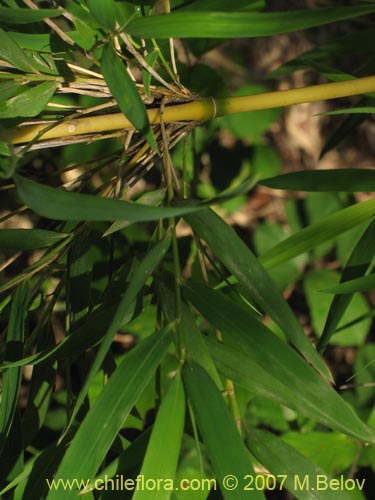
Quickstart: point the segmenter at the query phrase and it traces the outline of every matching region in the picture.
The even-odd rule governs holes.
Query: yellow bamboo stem
[[[164,108],[163,118],[164,122],[184,122],[195,121],[200,122],[230,114],[288,106],[301,103],[333,99],[371,92],[375,92],[375,76],[371,76],[340,82],[329,83],[296,89],[270,92],[247,96],[233,97],[221,99],[205,98],[192,102],[168,106]],[[73,136],[106,132],[110,131],[133,128],[131,122],[121,113],[79,118],[58,125],[39,136],[37,140],[45,140]],[[7,140],[14,144],[28,143],[46,128],[46,124],[39,124],[29,125],[25,124],[6,131]],[[158,108],[148,109],[148,116],[151,124],[160,123],[160,112]]]

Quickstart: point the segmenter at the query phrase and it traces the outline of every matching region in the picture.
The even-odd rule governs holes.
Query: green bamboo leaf
[[[24,447],[31,443],[43,425],[48,411],[52,394],[54,390],[57,370],[57,363],[47,363],[37,366],[33,366],[32,377],[29,389],[27,406],[22,415],[22,434]],[[47,348],[55,343],[54,333],[48,327],[43,330],[40,340],[37,345],[37,349],[40,350]]]
[[[248,446],[257,459],[271,472],[271,477],[275,477],[280,480],[284,479],[283,486],[299,500],[337,500],[337,491],[329,487],[325,488],[323,485],[334,484],[330,482],[332,478],[323,470],[291,446],[278,437],[266,431],[258,430],[252,430],[247,441]],[[350,500],[351,496],[344,489],[340,488],[340,499],[345,500]]]
[[[184,427],[185,409],[185,401],[184,390],[180,374],[178,372],[176,376],[173,380],[158,411],[149,443],[140,473],[146,478],[161,479],[165,481],[165,487],[160,489],[143,491],[139,489],[134,492],[133,500],[146,500],[150,499],[161,500],[169,500],[171,493],[171,489],[166,488],[169,482],[171,487],[175,477]]]
[[[166,191],[163,187],[162,189],[158,189],[153,191],[149,191],[140,196],[137,200],[137,203],[141,203],[143,205],[151,206],[153,207],[160,206],[165,198]],[[115,221],[103,234],[103,238],[118,231],[130,226],[133,223],[126,221]]]
[[[117,22],[119,26],[123,27],[127,20],[129,20],[134,13],[134,7],[128,3],[122,2],[116,2],[112,0],[102,0],[99,2],[96,0],[87,0],[88,7],[95,20],[102,26],[110,30],[114,30]]]
[[[7,340],[5,354],[5,361],[11,362],[22,357],[24,336],[24,324],[27,314],[27,310],[29,298],[29,288],[25,283],[18,286],[14,294],[11,304],[10,315],[7,336]],[[6,369],[2,377],[2,395],[0,409],[0,455],[2,451],[11,429],[13,420],[18,404],[19,391],[22,375],[22,370],[16,367]]]
[[[130,22],[127,28],[130,35],[145,38],[156,38],[163,39],[172,37],[181,38],[223,38],[264,37],[284,33],[296,31],[356,17],[374,12],[375,6],[357,6],[353,7],[342,7],[324,8],[272,13],[234,12],[179,12],[163,15],[151,16],[134,19]]]
[[[328,116],[332,115],[353,114],[374,114],[375,112],[375,107],[371,106],[367,106],[369,107],[359,107],[345,108],[333,111],[326,112],[317,114],[316,116]]]
[[[254,350],[255,339],[242,339],[243,345],[235,344],[240,341],[237,330],[230,332],[231,336],[224,339],[225,343],[221,345],[207,340],[207,346],[213,358],[220,373],[251,393],[263,396],[298,412],[299,414],[356,438],[362,436],[361,440],[369,440],[369,429],[364,425],[332,387],[328,385],[305,363],[285,344],[274,340],[271,336],[276,337],[270,332],[265,332],[257,326],[254,335],[266,335],[255,353],[250,352],[250,344]],[[226,341],[230,341],[234,344],[226,345]],[[270,351],[265,353],[266,347]]]
[[[371,52],[371,47],[368,42],[368,40],[375,36],[375,29],[365,29],[359,31],[350,33],[335,40],[329,41],[301,54],[295,58],[287,62],[280,67],[268,74],[268,77],[273,78],[279,78],[284,75],[289,74],[295,71],[309,67],[309,62],[312,61],[333,60],[343,54],[363,54]]]
[[[201,210],[201,206],[184,205],[168,207],[152,207],[135,203],[120,200],[103,198],[96,196],[65,191],[42,185],[16,174],[15,179],[18,194],[22,200],[27,205],[38,214],[51,219],[81,221],[79,220],[98,221],[125,220],[131,222],[139,222],[156,220],[184,214]]]
[[[190,359],[204,367],[209,375],[220,390],[224,390],[222,382],[218,373],[216,367],[204,341],[203,337],[196,324],[195,319],[188,305],[184,303],[182,306],[182,310],[180,327],[183,333],[187,355],[187,359]]]
[[[103,337],[103,332],[107,331],[115,315],[119,305],[124,288],[123,278],[121,275],[121,279],[112,280],[109,284],[106,290],[101,303],[97,305],[87,318],[84,323],[80,325],[60,342],[52,347],[13,362],[0,365],[0,372],[7,368],[29,364],[37,365],[43,362],[50,362],[68,357],[74,357],[99,343]],[[122,325],[128,323],[134,316],[134,305],[128,311],[122,319]]]
[[[0,28],[0,58],[12,64],[16,68],[27,73],[33,73],[44,72],[49,74],[54,72],[52,70],[48,70],[42,65],[35,60],[16,43],[12,36]],[[14,13],[14,9],[9,9],[13,11]]]
[[[91,283],[93,263],[89,253],[92,242],[90,239],[90,231],[88,229],[81,232],[79,238],[75,238],[70,246],[67,261],[67,277],[68,281],[66,301],[69,314],[69,328],[70,332],[76,328],[77,324],[81,323],[87,315],[89,310],[90,305]]]
[[[262,255],[259,260],[263,264],[265,268],[271,268],[302,254],[324,243],[374,217],[375,213],[375,200],[369,200],[343,209],[299,231],[273,247]]]
[[[262,180],[258,183],[273,189],[308,191],[324,192],[322,191],[363,192],[368,192],[375,191],[375,169],[355,169],[349,168],[347,169],[321,170],[301,171],[273,177]]]
[[[349,281],[361,277],[366,273],[370,266],[373,258],[373,243],[375,236],[375,222],[373,219],[354,248],[347,262],[341,278],[341,282]],[[339,324],[351,300],[352,295],[342,295],[344,296],[334,297],[330,308],[318,347],[320,353],[324,350]]]
[[[228,0],[215,0],[214,4],[213,4],[212,0],[196,0],[186,4],[179,8],[179,10],[188,11],[211,11],[214,6],[216,12],[222,12],[229,11],[252,10],[259,10],[265,6],[265,0],[233,0],[229,3]]]
[[[259,263],[255,256],[230,226],[226,223],[216,214],[209,209],[185,218],[199,237],[203,238],[215,254],[230,272],[234,275],[250,294],[252,298],[279,326],[288,338],[313,365],[318,370],[326,376],[330,377],[328,369],[309,341],[284,298],[274,282],[269,275]]]
[[[289,346],[273,333],[250,312],[227,298],[221,293],[202,285],[186,286],[185,293],[196,309],[216,328],[222,332],[224,343],[230,345],[220,349],[208,343],[211,354],[225,375],[250,391],[254,391],[288,406],[311,418],[320,422],[327,426],[366,442],[375,443],[375,431],[366,426],[357,416],[352,409],[333,389],[328,383]],[[261,368],[256,374],[256,364]]]
[[[324,293],[337,294],[353,294],[357,292],[370,291],[375,289],[375,274],[370,275],[343,282],[336,286],[320,290],[318,291]]]
[[[311,270],[305,275],[303,283],[303,288],[309,310],[311,324],[316,337],[321,338],[322,332],[327,324],[326,331],[330,332],[329,342],[334,345],[347,346],[361,346],[364,342],[371,328],[372,320],[370,316],[371,310],[366,299],[360,293],[353,296],[339,296],[336,298],[337,302],[334,310],[335,314],[334,319],[339,319],[338,324],[333,323],[332,318],[328,321],[327,320],[333,301],[333,296],[323,296],[318,290],[334,286],[339,282],[339,273],[324,268]],[[327,337],[324,340],[318,343],[318,350],[323,351],[322,344],[326,345]],[[340,318],[338,318],[338,312],[341,312]],[[357,319],[362,317],[362,322]],[[350,325],[345,328],[344,325]],[[334,330],[331,329],[335,326]]]
[[[14,96],[17,92],[22,86],[20,83],[12,81],[8,81],[0,83],[0,103],[2,103],[8,99],[10,97]]]
[[[306,430],[306,432],[300,433],[292,430],[285,433],[282,437],[283,441],[308,458],[312,460],[327,473],[337,476],[348,471],[352,467],[353,463],[361,450],[361,444],[357,441],[340,433],[334,432],[325,432],[314,430],[315,431]]]
[[[83,478],[88,479],[94,477],[111,445],[133,407],[166,353],[172,338],[170,327],[153,334],[125,356],[124,360],[115,371],[81,424],[66,453],[56,474],[55,479],[66,479]],[[68,490],[59,489],[58,491],[51,490],[48,495],[48,500],[57,500],[73,498],[77,497],[78,489]]]
[[[142,77],[144,88],[145,93],[149,98],[150,96],[150,88],[151,78],[152,76],[150,72],[143,68],[142,71]],[[155,65],[159,55],[159,50],[155,49],[146,55],[145,58],[146,61],[153,69]]]
[[[0,104],[0,118],[34,117],[43,111],[56,91],[57,85],[55,82],[45,82],[34,87],[30,88],[19,94]]]
[[[37,229],[0,229],[0,249],[11,249],[26,250],[42,248],[51,246],[68,236],[67,234],[54,232],[52,231]]]
[[[24,472],[26,474],[26,478],[21,476],[22,480],[19,482],[14,494],[14,500],[25,500],[28,498],[45,498],[48,491],[48,484],[47,479],[52,477],[62,458],[65,451],[64,443],[54,443],[47,447],[40,453],[36,457],[31,463],[27,462]]]
[[[96,345],[101,339],[104,331],[108,328],[117,309],[117,305],[101,306],[91,313],[86,322],[80,327],[56,345],[52,347],[13,362],[6,362],[0,365],[0,372],[8,368],[30,364],[37,365],[44,362],[52,362],[58,359],[63,359],[68,357],[72,357]],[[130,315],[124,319],[124,323],[131,320],[132,314],[128,314]]]
[[[105,333],[99,349],[88,373],[86,376],[85,382],[81,390],[71,416],[70,422],[72,424],[85,398],[92,383],[104,360],[113,341],[115,335],[124,323],[124,318],[128,313],[138,294],[141,290],[150,276],[155,270],[169,249],[170,243],[170,236],[167,237],[155,244],[136,268],[109,326]]]
[[[57,9],[29,9],[0,7],[0,23],[9,24],[27,24],[35,22],[41,21],[46,18],[50,18],[57,17],[61,15],[61,11]]]
[[[326,153],[334,148],[347,137],[355,130],[356,130],[367,117],[362,114],[356,114],[352,115],[348,115],[333,132],[328,138],[321,151],[319,158],[321,159]],[[366,96],[359,101],[358,105],[370,105],[374,102]]]
[[[217,484],[225,500],[236,499],[240,500],[248,498],[248,493],[244,491],[242,487],[232,490],[225,489],[225,478],[229,475],[234,475],[242,480],[245,477],[249,478],[254,475],[250,458],[222,395],[203,367],[193,362],[186,363],[183,369],[183,376],[188,396],[192,406],[195,417],[217,479]],[[251,497],[255,499],[264,499],[262,491],[254,491]]]
[[[43,34],[33,33],[24,33],[9,31],[7,33],[20,47],[24,49],[28,49],[33,51],[47,53],[51,53],[52,51],[50,44],[51,38],[51,34],[47,33]]]
[[[122,61],[117,55],[111,45],[106,45],[104,49],[101,61],[101,69],[104,77],[113,96],[116,100],[122,113],[127,117],[137,130],[142,133],[150,144],[153,149],[158,150],[157,144],[149,123],[147,112],[146,108],[135,85],[125,67]]]
[[[101,25],[111,30],[115,28],[118,12],[117,13],[116,3],[112,0],[102,0],[99,2],[96,0],[87,0],[87,5],[91,13],[97,22]]]
[[[104,481],[109,478],[114,478],[118,474],[122,474],[127,473],[127,477],[131,475],[133,471],[139,471],[140,465],[142,464],[150,438],[152,428],[151,426],[146,429],[122,452],[96,476],[95,479],[88,483],[86,490],[89,491],[93,488],[96,480],[98,479]]]

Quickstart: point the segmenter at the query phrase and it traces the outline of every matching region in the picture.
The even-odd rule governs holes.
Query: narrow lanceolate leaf
[[[185,287],[185,293],[196,309],[216,328],[222,332],[224,341],[229,347],[218,349],[208,343],[210,351],[222,372],[226,376],[247,389],[264,395],[293,408],[305,415],[341,432],[366,442],[375,442],[375,431],[366,426],[324,379],[289,346],[274,334],[251,313],[219,292],[202,285]],[[261,367],[259,374],[254,373],[256,364]],[[260,380],[264,374],[264,381]]]
[[[261,341],[256,353],[251,353],[250,349],[255,349],[255,338],[239,338],[238,330],[230,331],[231,337],[225,335],[225,345],[207,341],[207,345],[219,371],[222,375],[253,394],[261,395],[296,411],[300,414],[346,434],[366,442],[370,439],[374,440],[374,435],[353,412],[346,403],[312,368],[302,361],[290,347],[278,340],[274,341],[274,336],[270,331],[265,332],[257,325],[253,330],[255,335],[265,335],[265,339]],[[249,330],[251,323],[243,324]]]
[[[89,479],[93,478],[103,461],[111,445],[121,428],[124,422],[163,358],[167,351],[172,337],[170,329],[166,328],[154,334],[140,344],[126,356],[124,360],[115,371],[81,424],[69,447],[55,476],[56,480],[60,479],[72,479],[76,478]],[[50,490],[47,500],[55,500],[77,498],[78,489],[64,490],[60,488],[56,491]]]
[[[152,147],[157,150],[157,144],[151,129],[146,108],[134,83],[126,69],[122,60],[116,54],[111,45],[107,45],[104,49],[101,62],[101,67],[102,73],[114,98],[115,98],[123,114],[127,117],[137,130],[139,130],[146,138]]]
[[[271,268],[281,264],[318,246],[338,236],[368,220],[375,216],[375,200],[369,200],[346,208],[326,217],[320,221],[313,224],[299,231],[273,247],[260,257],[260,262],[267,268]]]
[[[359,107],[345,108],[337,110],[321,113],[317,116],[329,116],[333,115],[352,114],[374,114],[375,112],[375,107],[371,106],[367,107]]]
[[[29,290],[27,284],[22,284],[16,290],[12,299],[8,329],[5,356],[6,361],[11,362],[22,357],[24,336],[24,323],[26,318],[29,295]],[[2,394],[0,408],[0,454],[1,454],[12,425],[13,418],[18,404],[19,391],[22,374],[21,368],[16,367],[7,369],[2,376]]]
[[[5,101],[10,97],[14,96],[17,92],[22,86],[20,83],[12,81],[6,81],[0,83],[0,103],[2,103]]]
[[[227,0],[215,0],[214,4],[212,0],[195,0],[179,7],[179,10],[190,11],[211,11],[214,6],[215,11],[222,12],[229,11],[252,10],[259,10],[264,7],[265,0],[234,0],[230,2]]]
[[[349,294],[351,295],[355,293],[360,292],[370,291],[375,289],[375,274],[370,274],[372,275],[365,276],[344,282],[340,283],[340,284],[333,287],[320,290],[320,292],[334,294]]]
[[[27,73],[37,73],[41,71],[48,73],[53,72],[50,70],[46,70],[45,66],[40,64],[30,56],[23,50],[21,48],[9,34],[0,28],[0,58],[8,62],[18,69]],[[9,9],[13,12],[14,12],[14,9]]]
[[[104,198],[97,196],[70,192],[45,186],[18,175],[16,175],[15,180],[18,194],[24,203],[37,213],[47,218],[59,220],[69,220],[78,221],[82,220],[95,221],[125,220],[131,222],[137,222],[157,220],[173,216],[177,216],[196,211],[201,210],[203,207],[182,205],[170,207],[152,207],[135,203],[120,200]]]
[[[349,282],[352,280],[360,279],[371,280],[371,276],[362,278],[368,270],[373,259],[373,242],[375,238],[375,221],[373,220],[369,225],[354,248],[347,262],[341,278],[341,286],[347,286],[345,282]],[[352,298],[352,292],[346,292],[347,294],[334,297],[324,327],[318,346],[320,353],[324,350],[339,324]]]
[[[353,192],[366,192],[375,191],[375,169],[355,169],[349,168],[347,169],[321,170],[305,171],[296,172],[261,180],[259,184],[275,189],[324,192],[322,191]]]
[[[127,28],[130,35],[145,38],[168,38],[172,37],[181,38],[226,38],[261,37],[301,30],[367,14],[375,11],[375,6],[357,6],[355,7],[344,7],[324,8],[272,13],[234,12],[184,12],[138,18],[131,21]]]
[[[216,214],[209,209],[199,213],[185,217],[196,234],[204,240],[225,266],[249,292],[254,300],[279,326],[290,340],[300,351],[312,365],[326,376],[330,377],[328,369],[305,335],[289,306],[283,297],[279,289],[251,251],[228,224],[227,224]]]
[[[177,373],[168,390],[164,400],[162,402],[156,417],[149,443],[140,473],[147,479],[161,479],[165,481],[165,486],[169,484],[169,488],[162,488],[148,491],[136,490],[132,500],[169,500],[171,493],[171,487],[175,477],[184,427],[185,407],[185,397],[180,373]]]
[[[183,333],[186,350],[187,359],[192,360],[204,367],[209,375],[220,390],[223,390],[223,385],[214,362],[206,345],[203,337],[196,324],[195,318],[188,305],[184,303],[182,306],[182,310],[180,328]]]
[[[61,15],[61,11],[57,9],[38,9],[14,8],[0,7],[0,23],[13,24],[29,24],[29,23],[41,21],[46,18],[56,17]]]
[[[241,500],[249,497],[248,492],[244,491],[244,478],[253,475],[250,456],[244,445],[234,421],[224,401],[223,396],[205,370],[199,365],[193,362],[185,364],[183,371],[183,377],[187,392],[201,436],[206,447],[217,481],[217,486],[225,500],[231,500],[236,499]],[[226,488],[228,475],[235,476],[239,479],[239,487],[232,490]],[[254,491],[250,497],[256,499],[264,499],[262,491]]]
[[[0,229],[0,249],[9,249],[26,250],[42,248],[51,246],[68,235],[51,231],[36,229]]]
[[[150,275],[152,274],[168,250],[170,243],[170,237],[168,236],[155,245],[138,265],[126,290],[121,300],[110,324],[105,333],[99,349],[88,373],[83,387],[79,395],[70,420],[72,424],[88,392],[89,388],[92,383],[104,360],[116,334],[124,323],[124,319]]]
[[[34,117],[43,111],[56,91],[57,85],[53,82],[44,82],[44,83],[28,89],[16,96],[11,98],[0,105],[0,118]]]
[[[293,497],[299,500],[337,500],[337,491],[328,487],[324,488],[324,484],[330,484],[331,479],[326,472],[316,465],[303,455],[285,442],[280,438],[266,431],[258,430],[252,430],[247,441],[249,448],[254,455],[265,467],[269,472],[279,480],[279,484],[283,483],[282,488],[287,490],[293,494]],[[351,496],[342,488],[339,495],[341,500],[350,500]]]

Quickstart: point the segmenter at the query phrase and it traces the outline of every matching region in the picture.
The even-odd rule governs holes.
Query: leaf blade
[[[137,130],[143,134],[152,147],[156,150],[158,149],[155,138],[152,132],[148,117],[146,108],[135,85],[124,66],[111,45],[106,45],[103,51],[101,62],[101,67],[102,73],[114,98],[115,98],[123,114],[127,117]]]
[[[110,378],[108,383],[81,424],[66,453],[56,474],[56,478],[73,479],[77,477],[82,478],[90,478],[94,477],[108,450],[129,413],[167,351],[171,340],[171,330],[167,328],[154,334],[140,344],[128,354]],[[58,491],[49,490],[48,500],[56,500],[72,498],[76,498],[78,490],[65,491],[60,488]],[[91,438],[96,434],[96,440]],[[95,430],[101,429],[100,434]],[[82,455],[82,450],[86,451]]]
[[[220,486],[226,476],[234,472],[240,478],[251,475],[252,466],[249,455],[220,392],[203,367],[193,362],[183,366],[183,377],[189,399],[192,405],[195,416]],[[222,488],[221,492],[225,500],[237,499],[241,500],[248,497],[240,488],[230,491]],[[251,496],[256,499],[264,498],[262,492],[256,490]]]
[[[57,84],[54,82],[45,82],[28,89],[5,102],[0,105],[0,118],[34,117],[44,110],[57,88]]]
[[[322,170],[303,171],[286,174],[262,180],[258,184],[274,189],[322,192],[322,191],[365,192],[375,191],[375,171],[372,169],[355,169],[350,168],[346,169]]]
[[[372,218],[375,214],[375,200],[369,200],[343,209],[333,214],[326,217],[322,220],[312,224],[292,235],[273,247],[262,255],[259,259],[262,264],[267,268],[273,267],[304,253],[329,240]]]
[[[140,222],[151,221],[201,210],[201,206],[191,206],[153,207],[114,199],[102,198],[97,196],[64,191],[39,184],[19,175],[15,175],[15,180],[18,193],[23,202],[40,215],[51,219],[79,221],[81,220],[100,221],[123,220],[131,222]]]
[[[329,488],[320,490],[316,487],[318,478],[319,477],[328,481],[331,479],[327,473],[308,459],[303,455],[278,437],[267,431],[254,430],[250,433],[247,443],[252,452],[260,461],[273,475],[285,477],[285,487],[299,500],[335,500],[337,497],[337,493]],[[340,493],[340,498],[347,500],[351,498],[343,488]],[[308,481],[311,487],[301,488],[298,485],[303,484],[304,478],[308,478]],[[301,481],[296,481],[297,477]]]
[[[24,336],[24,324],[26,317],[29,298],[29,290],[27,284],[24,283],[18,286],[12,299],[8,329],[7,336],[7,341],[5,357],[10,362],[22,355]],[[6,369],[2,379],[2,398],[0,408],[0,454],[2,454],[3,448],[9,435],[18,404],[19,389],[21,384],[22,369],[16,367]]]
[[[183,433],[185,414],[185,395],[180,373],[177,373],[176,377],[172,381],[158,411],[140,473],[146,478],[150,478],[166,480],[174,480],[176,472],[179,454]],[[150,490],[142,491],[138,488],[133,496],[133,500],[147,500],[151,499],[160,500],[167,500],[171,497],[168,489],[161,488],[157,490]]]
[[[0,248],[5,249],[11,249],[26,250],[42,248],[51,246],[55,243],[68,236],[67,234],[47,230],[37,229],[0,229]]]
[[[302,329],[280,291],[268,274],[251,251],[238,236],[233,229],[211,210],[205,210],[200,213],[184,216],[198,236],[205,240],[215,254],[233,275],[246,287],[253,299],[282,329],[290,340],[315,367],[326,376],[331,377],[326,366],[306,337]]]
[[[226,364],[225,374],[242,385],[251,390],[251,370],[255,363],[260,365],[267,374],[262,388],[280,402],[280,396],[276,396],[279,388],[284,401],[295,409],[298,403],[298,411],[332,428],[366,442],[375,442],[375,431],[367,427],[326,381],[291,348],[246,310],[220,293],[202,285],[193,285],[185,288],[185,292],[189,300],[194,306],[213,326],[222,332],[225,343],[229,344],[234,352],[232,356],[228,348],[227,358],[234,360],[231,365]],[[249,368],[245,370],[247,356],[249,360]],[[216,347],[215,352],[216,359],[220,358]],[[221,365],[225,365],[221,356]],[[271,389],[273,382],[276,388]],[[258,380],[259,388],[262,381]],[[269,377],[275,378],[274,382]],[[293,403],[293,392],[295,399]]]
[[[295,11],[271,13],[236,12],[190,12],[176,13],[138,18],[131,21],[127,28],[131,35],[143,38],[207,38],[226,38],[261,37],[301,30],[367,14],[375,11],[373,6],[357,6],[351,7],[310,9]]]

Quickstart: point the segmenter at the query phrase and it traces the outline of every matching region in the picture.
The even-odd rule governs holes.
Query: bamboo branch
[[[375,76],[361,78],[340,82],[329,83],[296,89],[269,92],[254,95],[216,99],[212,98],[204,98],[191,102],[168,106],[164,108],[163,118],[164,122],[201,122],[230,114],[288,106],[301,103],[319,101],[375,92]],[[6,131],[7,140],[14,144],[26,143],[33,140],[40,134],[37,141],[63,137],[106,132],[110,131],[134,128],[131,122],[121,113],[79,118],[57,125],[41,135],[47,124],[22,125]],[[160,122],[160,108],[148,109],[148,115],[151,126]]]

